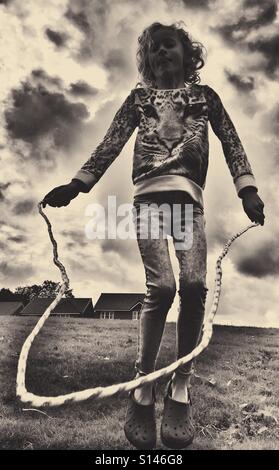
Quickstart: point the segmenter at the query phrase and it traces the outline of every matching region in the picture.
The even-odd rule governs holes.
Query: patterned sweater
[[[137,126],[138,130],[134,148],[132,178],[136,195],[154,191],[177,189],[185,190],[201,205],[203,205],[202,193],[205,186],[208,163],[209,144],[208,139],[208,120],[214,132],[221,142],[224,155],[235,185],[238,196],[242,188],[249,186],[257,187],[248,159],[236,130],[218,94],[209,86],[194,84],[184,88],[164,90],[149,88],[133,88],[117,112],[104,138],[74,177],[82,181],[85,185],[85,192],[89,192],[120,153],[122,149],[134,131]]]

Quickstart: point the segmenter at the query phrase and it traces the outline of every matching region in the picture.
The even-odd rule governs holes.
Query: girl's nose
[[[165,48],[164,44],[161,44],[158,49],[158,53],[159,55],[162,50],[165,54],[166,52],[166,46]]]

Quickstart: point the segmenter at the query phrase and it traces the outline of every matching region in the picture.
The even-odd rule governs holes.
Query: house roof
[[[8,302],[4,301],[4,302],[0,300],[0,315],[12,315],[16,313],[21,310],[24,306],[25,305],[21,302]]]
[[[92,300],[91,298],[62,298],[52,313],[56,313],[58,314],[62,313],[81,314],[85,311],[87,307],[88,307],[93,309]],[[54,298],[36,298],[31,300],[27,306],[23,309],[21,313],[22,315],[27,314],[43,314],[48,307],[53,302]]]
[[[0,301],[7,302],[20,302],[26,304],[28,301],[28,297],[20,294],[13,294],[15,293],[8,294],[6,293],[4,294],[0,292]]]
[[[139,302],[142,303],[146,294],[140,293],[102,293],[99,298],[96,304],[94,309],[95,311],[100,310],[118,310],[129,311],[133,309]]]

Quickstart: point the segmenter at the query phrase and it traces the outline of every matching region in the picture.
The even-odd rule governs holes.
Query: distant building
[[[141,293],[102,293],[99,298],[94,308],[94,318],[105,319],[123,319],[136,320],[139,318],[141,309],[145,295]]]
[[[19,314],[22,309],[24,308],[24,304],[23,302],[7,301],[1,301],[0,299],[0,316],[7,315],[14,315]]]
[[[92,302],[92,298],[62,298],[51,314],[52,315],[60,316],[83,317],[94,317],[94,311]],[[37,315],[41,316],[46,310],[54,300],[54,298],[35,298],[29,302],[25,308],[21,311],[20,315],[22,316]]]
[[[25,307],[29,301],[28,296],[20,294],[17,294],[10,292],[11,293],[3,292],[3,288],[2,291],[0,293],[0,302],[19,302],[23,304]]]

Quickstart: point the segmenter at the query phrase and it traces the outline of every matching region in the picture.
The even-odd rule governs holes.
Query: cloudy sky
[[[208,84],[218,92],[237,129],[247,154],[259,187],[259,194],[265,204],[266,226],[252,229],[234,244],[223,265],[223,287],[217,322],[279,327],[278,304],[279,254],[278,245],[279,221],[275,218],[279,208],[279,138],[279,33],[278,0],[158,0],[154,2],[143,0],[48,0],[0,0],[1,35],[0,48],[1,81],[0,86],[1,111],[0,144],[1,148],[0,201],[0,286],[9,288],[43,282],[46,278],[60,282],[60,274],[52,261],[52,250],[45,223],[38,212],[37,203],[54,187],[69,182],[103,137],[117,110],[138,80],[135,57],[138,36],[146,26],[155,21],[167,24],[183,19],[193,39],[201,41],[207,50],[206,66],[201,70],[201,84]],[[133,198],[132,159],[136,131],[117,159],[89,194],[80,194],[68,207],[46,209],[57,239],[60,257],[66,267],[75,296],[92,297],[95,303],[101,292],[145,292],[144,270],[135,240],[89,240],[84,231],[89,218],[84,214],[89,203],[97,202],[106,206],[108,194],[116,194],[118,203],[131,203]],[[217,137],[210,131],[210,162],[204,194],[208,252],[208,285],[210,289],[207,306],[209,310],[213,292],[216,260],[228,238],[249,223],[236,192]],[[178,281],[178,263],[170,240],[170,250],[175,275]],[[169,320],[176,320],[178,301],[177,297],[169,314]]]

